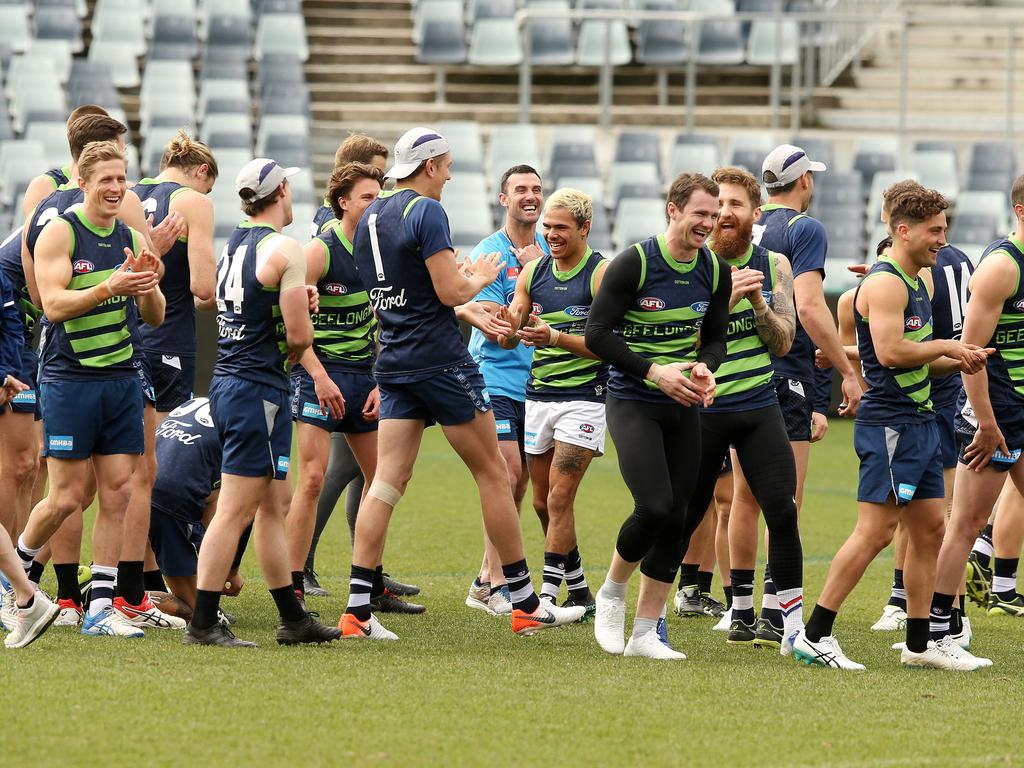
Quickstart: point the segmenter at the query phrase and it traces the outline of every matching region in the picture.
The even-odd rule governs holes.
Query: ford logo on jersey
[[[588,317],[590,309],[589,307],[576,305],[565,308],[564,313],[572,317],[583,318]]]
[[[93,263],[84,259],[79,259],[74,262],[73,266],[75,273],[89,273],[94,271],[95,267]]]
[[[706,313],[709,306],[709,302],[702,301],[700,302],[696,302],[690,305],[690,309],[695,312],[701,314]]]
[[[921,317],[914,315],[915,316],[908,317],[905,322],[905,326],[907,330],[920,330],[923,326],[923,321]]]
[[[666,305],[664,300],[656,297],[645,297],[638,300],[638,304],[640,308],[649,311],[663,310]]]
[[[324,285],[324,292],[333,296],[339,296],[347,294],[348,290],[345,285],[336,283],[329,283]]]

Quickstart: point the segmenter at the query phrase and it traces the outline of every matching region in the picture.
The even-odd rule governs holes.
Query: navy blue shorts
[[[212,380],[209,393],[210,410],[222,444],[222,473],[246,477],[263,477],[272,473],[275,480],[287,478],[290,458],[292,426],[288,393],[277,388],[232,376],[215,376]]]
[[[60,459],[84,459],[93,455],[142,454],[144,450],[143,397],[138,378],[115,380],[62,380],[43,382],[40,387],[44,424],[44,448],[47,456]]]
[[[151,373],[149,361],[144,358],[141,353],[137,353],[132,362],[135,368],[144,397],[146,406],[155,406],[156,402],[156,396]]]
[[[506,396],[496,395],[490,399],[496,422],[497,437],[499,441],[515,442],[519,445],[520,453],[524,452],[525,409],[525,402],[515,400]]]
[[[939,428],[934,420],[922,423],[883,425],[868,425],[854,422],[854,446],[860,462],[857,501],[884,504],[893,496],[899,505],[915,500],[944,498],[943,468],[939,440]]]
[[[151,510],[151,518],[149,532],[149,540],[157,561],[161,573],[170,577],[191,577],[197,574],[198,555],[197,542],[202,540],[203,526],[199,523],[190,523],[165,513],[154,506]]]
[[[370,374],[341,371],[327,371],[330,377],[340,390],[345,401],[345,416],[341,419],[335,419],[321,409],[316,394],[312,377],[304,370],[291,376],[290,383],[292,388],[291,415],[294,420],[317,426],[331,433],[336,432],[354,434],[375,431],[379,428],[377,420],[368,421],[362,417],[363,406],[377,383]]]
[[[422,420],[429,426],[438,423],[444,426],[452,426],[467,423],[475,418],[476,412],[485,412],[491,409],[490,397],[476,363],[468,362],[463,364],[431,373],[428,378],[405,382],[390,379],[386,381],[378,380],[381,401],[380,419],[405,419]]]
[[[163,413],[168,413],[193,397],[195,373],[195,357],[189,357],[166,355],[155,352],[146,352],[145,357],[153,387],[156,411]]]
[[[19,393],[8,403],[12,412],[33,414],[37,421],[41,419],[41,408],[37,382],[38,368],[38,357],[35,351],[24,345],[21,351],[21,362],[19,371],[15,376],[30,388]],[[0,408],[0,413],[7,409]]]
[[[801,441],[810,441],[813,408],[813,404],[811,399],[812,385],[797,380],[780,377],[773,377],[773,383],[783,417],[788,438],[790,442]]]
[[[944,405],[935,406],[936,422],[939,431],[943,469],[956,468],[960,446],[955,427],[956,401]]]
[[[1009,471],[1020,457],[1024,444],[1024,410],[1019,406],[993,403],[992,406],[997,423],[1010,453],[1007,455],[997,450],[990,461],[988,466],[997,471]],[[959,463],[970,464],[963,454],[973,438],[978,425],[971,406],[962,395],[957,404],[961,407],[955,412],[955,428],[960,447],[958,457]]]

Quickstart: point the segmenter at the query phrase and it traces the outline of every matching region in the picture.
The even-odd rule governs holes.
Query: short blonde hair
[[[557,190],[548,197],[544,206],[544,211],[559,209],[566,210],[574,219],[578,227],[582,227],[586,223],[591,221],[593,216],[593,208],[591,196],[579,190],[571,188],[562,188]]]
[[[90,179],[95,170],[96,166],[100,163],[112,160],[121,160],[127,169],[127,155],[114,141],[101,141],[86,144],[77,160],[78,174],[81,178],[86,180]]]

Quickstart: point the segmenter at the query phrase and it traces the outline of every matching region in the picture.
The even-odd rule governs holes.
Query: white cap
[[[273,193],[285,179],[300,172],[300,167],[283,167],[277,164],[273,159],[263,158],[255,158],[247,163],[239,172],[235,180],[236,191],[240,192],[244,189],[254,190],[255,194],[248,198],[242,198],[247,203],[252,203]]]
[[[385,173],[385,178],[398,179],[403,179],[414,173],[425,160],[443,155],[450,151],[448,141],[436,131],[425,127],[416,127],[405,132],[396,144],[394,152],[394,165]]]
[[[785,144],[777,147],[769,153],[763,162],[762,169],[762,180],[768,190],[785,186],[795,181],[809,171],[822,172],[827,170],[826,164],[820,162],[812,161],[803,149],[793,145]],[[764,175],[769,172],[773,173],[776,180],[770,183],[764,179]]]

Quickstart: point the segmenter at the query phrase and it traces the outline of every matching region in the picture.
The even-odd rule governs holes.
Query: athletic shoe
[[[138,605],[129,604],[123,597],[115,597],[113,603],[115,611],[128,623],[138,627],[169,629],[184,629],[186,625],[186,620],[164,613],[154,605],[148,596],[144,594],[144,600]]]
[[[715,598],[709,593],[701,592],[700,598],[703,614],[709,616],[716,618],[721,618],[727,610],[727,606],[723,603]]]
[[[712,631],[723,632],[727,632],[730,630],[732,621],[732,611],[730,607],[723,614],[719,620],[712,629]]]
[[[326,626],[317,621],[313,613],[307,612],[300,620],[282,620],[276,630],[276,639],[279,645],[293,645],[329,642],[341,638],[341,628]]]
[[[581,623],[585,623],[592,619],[596,612],[596,602],[594,596],[588,589],[585,596],[575,597],[570,594],[561,606],[566,608],[577,607],[583,607],[585,611],[583,616],[580,620]]]
[[[861,671],[866,670],[864,666],[849,659],[843,652],[836,638],[832,636],[823,637],[818,642],[811,642],[807,637],[805,629],[801,629],[792,639],[792,655],[796,660],[809,666],[816,665],[854,671]]]
[[[341,639],[355,639],[386,640],[391,641],[398,640],[398,636],[381,625],[374,615],[367,621],[361,622],[352,614],[346,613],[341,616],[338,627],[341,631]]]
[[[223,611],[219,606],[217,612],[217,618],[219,624],[226,627],[233,626],[236,622],[236,618],[234,614]]]
[[[192,614],[192,609],[184,602],[170,592],[154,591],[146,593],[154,605],[163,613],[171,616],[175,616],[187,622],[191,620]]]
[[[488,603],[490,596],[490,583],[479,584],[475,579],[471,584],[465,603],[468,607],[490,613],[490,609]]]
[[[972,551],[967,562],[965,589],[967,597],[978,605],[983,608],[987,607],[992,596],[991,590],[992,570],[982,565],[976,552]]]
[[[510,592],[507,585],[503,585],[499,590],[489,596],[487,603],[487,610],[490,615],[498,617],[505,616],[511,616],[513,608],[510,597]]]
[[[305,594],[312,597],[325,597],[329,596],[329,592],[320,585],[316,572],[311,568],[305,568],[303,571],[303,582]]]
[[[753,643],[756,636],[755,631],[756,622],[748,624],[737,618],[732,620],[728,632],[726,642],[730,644],[749,645]]]
[[[754,635],[753,645],[757,647],[777,648],[781,648],[783,637],[783,629],[775,627],[768,619],[759,618],[756,623]]]
[[[1003,600],[996,594],[992,592],[988,605],[988,614],[991,616],[1005,616],[1024,617],[1024,596],[1016,592],[1012,600]]]
[[[80,565],[77,570],[77,575],[79,587],[84,599],[87,592],[91,589],[92,583],[92,574],[91,567]]]
[[[91,636],[113,636],[133,638],[144,638],[144,631],[127,620],[110,606],[96,614],[86,614],[82,622],[81,634]]]
[[[604,598],[599,590],[595,597],[596,607],[594,626],[595,639],[601,648],[608,653],[615,654],[623,654],[625,646],[624,628],[626,607],[624,598]]]
[[[229,628],[220,622],[208,628],[198,629],[189,623],[182,637],[182,644],[187,645],[213,646],[229,648],[256,648],[256,643],[237,638]]]
[[[973,634],[969,623],[964,615],[963,627],[959,633],[951,633],[949,636],[956,645],[965,650],[969,649],[973,638]]]
[[[623,655],[628,656],[649,658],[663,660],[686,660],[685,654],[673,650],[666,642],[662,642],[656,631],[649,631],[639,636],[632,635],[624,649]]]
[[[16,627],[4,640],[6,648],[23,648],[35,641],[55,620],[59,612],[58,606],[52,602],[41,592],[37,592],[34,597],[32,605],[27,608],[18,608]]]
[[[407,602],[391,593],[385,587],[385,591],[380,595],[376,597],[371,597],[370,605],[372,611],[412,614],[420,614],[426,611],[425,606]]]
[[[392,594],[402,597],[408,597],[418,595],[421,591],[418,586],[403,583],[394,579],[387,573],[383,573],[383,579],[385,588],[389,590]]]
[[[54,621],[53,626],[70,626],[77,627],[81,625],[84,616],[84,612],[81,606],[71,599],[60,599],[57,604],[59,611],[58,615]]]
[[[17,625],[17,612],[16,595],[12,587],[7,587],[2,599],[2,606],[0,606],[0,627],[7,631],[14,631]]]
[[[675,595],[673,600],[674,610],[678,615],[684,618],[691,618],[705,615],[702,604],[700,592],[698,586],[687,586],[678,590]]]
[[[587,610],[582,606],[568,607],[557,606],[548,601],[541,601],[539,607],[531,613],[518,609],[513,609],[511,620],[512,631],[516,634],[522,636],[531,636],[552,628],[581,621]]]
[[[984,657],[978,657],[971,653],[951,635],[946,635],[935,644],[943,651],[948,654],[971,663],[975,663],[980,668],[985,668],[993,666],[992,660]]]
[[[660,641],[666,646],[670,647],[667,635],[667,623],[665,617],[659,617],[656,626],[656,633]]]
[[[882,617],[869,628],[873,631],[900,631],[905,629],[907,617],[906,611],[898,606],[890,605],[886,605],[883,609]]]
[[[955,655],[949,650],[951,646],[960,649],[954,644],[946,641],[945,637],[938,643],[929,639],[925,651],[917,653],[911,651],[905,647],[902,649],[900,661],[902,665],[915,668],[929,668],[950,671],[974,671],[981,666],[975,661],[971,661],[966,658]]]

